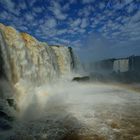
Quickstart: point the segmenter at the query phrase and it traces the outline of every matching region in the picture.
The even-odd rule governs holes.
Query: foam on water
[[[26,138],[35,139],[59,140],[64,139],[92,139],[119,140],[135,138],[139,137],[140,131],[140,124],[138,120],[140,115],[139,106],[140,108],[140,94],[126,89],[110,85],[99,84],[91,83],[81,83],[64,81],[58,82],[50,85],[44,85],[40,87],[34,88],[26,88],[28,92],[22,94],[22,97],[19,97],[19,103],[20,111],[17,115],[17,118],[14,125],[11,136],[14,140],[19,139],[28,139]]]

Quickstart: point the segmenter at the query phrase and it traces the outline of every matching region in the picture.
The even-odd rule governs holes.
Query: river
[[[22,103],[21,108],[25,108],[17,115],[17,118],[14,123],[12,131],[7,132],[6,134],[9,135],[7,139],[14,140],[140,140],[140,93],[132,90],[117,86],[113,85],[97,83],[88,83],[66,82],[61,82],[50,86],[45,85],[36,89],[33,89],[37,92],[32,92],[28,98],[23,98],[24,102]]]

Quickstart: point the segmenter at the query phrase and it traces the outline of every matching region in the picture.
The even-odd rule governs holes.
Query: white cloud
[[[140,19],[140,12],[137,12],[133,17],[131,16],[132,17],[119,16],[115,21],[117,22],[115,22],[111,20],[107,21],[109,22],[104,23],[103,27],[101,29],[100,27],[100,32],[104,34],[106,37],[111,38],[123,40],[129,39],[130,40],[138,40],[140,35],[140,23],[138,22]],[[120,24],[121,23],[123,24]]]
[[[49,27],[49,24],[45,22],[46,23],[39,26],[39,30],[41,31],[42,36],[45,36],[47,38],[51,38],[57,35],[57,29],[55,28]],[[51,24],[50,26],[52,26]]]
[[[124,4],[126,5],[131,3],[132,2],[134,1],[132,0],[124,0]]]
[[[129,13],[133,12],[136,8],[136,5],[133,3],[131,3],[127,8],[127,12]]]
[[[75,12],[70,9],[74,4],[78,4],[78,0],[70,0],[66,3],[63,3],[63,0],[56,1],[54,0],[49,1],[49,3],[45,9],[43,5],[37,6],[36,4],[35,6],[36,0],[30,1],[32,2],[26,5],[26,1],[22,1],[19,3],[14,3],[14,0],[0,0],[0,4],[4,7],[5,11],[1,11],[0,18],[16,28],[23,30],[27,32],[32,32],[38,37],[46,40],[50,40],[53,38],[55,43],[65,44],[72,43],[76,45],[80,44],[78,40],[83,38],[89,34],[93,34],[95,30],[100,33],[105,37],[110,39],[114,38],[124,40],[122,39],[127,38],[130,40],[138,40],[140,35],[140,12],[138,11],[133,17],[129,14],[126,16],[122,14],[120,16],[116,11],[116,9],[111,11],[104,8],[104,3],[99,2],[95,8],[93,3],[96,0],[82,0],[82,8],[76,10],[76,15],[72,16]],[[113,0],[114,6],[120,8],[125,8],[124,10],[129,13],[132,13],[136,5],[130,0],[124,0],[120,5],[118,0]],[[97,8],[104,9],[101,13],[95,10]],[[70,42],[71,38],[76,40],[74,42]],[[44,13],[42,17],[38,19],[42,13]],[[22,15],[21,11],[26,12]],[[26,11],[30,10],[30,12],[27,12]]]
[[[82,0],[83,4],[93,3],[95,1],[93,0],[83,0],[83,2]]]
[[[71,27],[76,27],[80,25],[81,21],[81,19],[79,18],[77,19],[73,21],[72,20]]]
[[[76,34],[75,30],[71,29],[70,28],[67,32],[72,35],[75,35]]]
[[[49,7],[49,8],[56,18],[60,20],[65,20],[67,18],[67,14],[65,14],[63,13],[61,5],[57,2],[53,1],[51,3],[51,7]]]
[[[44,19],[39,19],[41,20],[38,20],[39,25],[41,25],[45,22]]]
[[[77,2],[77,0],[70,0],[70,4],[78,3]]]
[[[86,17],[93,13],[94,9],[94,7],[90,5],[87,6],[83,8],[78,11],[78,15],[83,17],[84,15]]]
[[[81,41],[82,40],[76,40],[74,41],[73,41],[71,45],[77,48],[74,48],[78,50],[82,48],[78,48],[82,46]]]
[[[123,18],[124,17],[120,16],[116,18],[115,21],[120,22]]]
[[[26,9],[27,7],[26,3],[24,2],[26,1],[23,1],[19,3],[18,6],[19,9]]]
[[[122,33],[118,31],[111,34],[111,35],[116,37],[117,36],[121,34]]]
[[[98,25],[100,22],[101,21],[96,18],[93,18],[92,23],[91,27],[92,26],[94,26],[94,27]]]
[[[66,33],[67,31],[67,29],[61,29],[57,31],[57,35],[61,35]]]
[[[69,40],[60,38],[57,38],[57,40],[65,44],[69,44],[71,42]]]
[[[82,28],[86,28],[89,24],[89,23],[87,18],[83,18],[81,22],[81,23],[80,27]]]
[[[0,5],[1,3],[3,7],[11,13],[18,16],[20,14],[20,10],[15,8],[16,5],[15,4],[12,0],[0,0]]]
[[[28,31],[28,28],[25,26],[20,26],[20,30],[21,29],[24,31]]]
[[[32,14],[31,13],[27,13],[24,15],[25,21],[29,22],[33,22],[34,18]]]
[[[65,12],[66,11],[70,9],[70,3],[66,3],[62,8]]]
[[[99,7],[102,11],[103,8],[105,8],[105,3],[101,2],[99,3]]]
[[[114,3],[113,9],[114,8],[117,10],[124,8],[124,6],[128,5],[132,2],[134,1],[132,0],[123,0],[121,1],[115,0],[113,1]],[[110,4],[110,1],[109,2]]]
[[[132,18],[132,22],[136,22],[140,20],[140,11],[138,11]]]
[[[51,42],[49,43],[54,45],[55,44],[63,46],[69,46],[70,42],[69,40],[60,38],[58,37],[53,37],[53,40],[49,41]]]
[[[49,18],[51,19],[47,19],[44,25],[45,27],[52,28],[56,27],[57,23],[57,21],[53,18]]]
[[[13,16],[6,11],[2,11],[4,12],[1,12],[0,17],[1,19],[6,20],[11,20],[11,16],[13,19]]]
[[[35,13],[39,13],[43,12],[44,8],[42,7],[34,7],[33,10]]]
[[[13,11],[14,7],[15,7],[15,4],[11,1],[13,0],[0,0],[0,3],[4,5],[5,8],[8,8],[9,11]]]
[[[38,0],[28,0],[27,3],[28,1],[28,6],[29,4],[31,8],[37,1]]]
[[[56,18],[60,20],[65,20],[67,17],[67,15],[62,13],[59,9],[54,9],[53,12]]]
[[[84,29],[79,29],[78,31],[81,33],[85,33],[87,31]]]

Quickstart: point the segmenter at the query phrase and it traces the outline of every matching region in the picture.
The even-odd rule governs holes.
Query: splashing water
[[[140,103],[140,95],[139,93],[115,86],[91,83],[82,83],[63,81],[65,82],[58,82],[51,85],[46,85],[32,89],[29,85],[25,93],[22,93],[18,100],[19,104],[20,112],[17,113],[16,119],[14,122],[12,131],[8,131],[8,135],[2,137],[7,137],[7,139],[19,140],[20,139],[25,140],[29,139],[34,140],[34,139],[39,140],[93,140],[123,140],[134,139],[136,140],[140,138],[140,125],[139,121],[140,117],[140,109],[139,111]]]

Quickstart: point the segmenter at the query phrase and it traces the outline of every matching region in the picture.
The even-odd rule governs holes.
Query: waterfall
[[[12,27],[0,24],[0,90],[1,94],[0,101],[0,113],[3,114],[2,119],[0,116],[0,122],[3,126],[0,125],[0,129],[8,129],[11,127],[11,123],[7,119],[7,117],[14,117],[14,112],[18,110],[21,112],[28,106],[27,100],[31,98],[31,96],[40,96],[36,94],[38,88],[44,85],[48,85],[59,79],[65,78],[69,75],[71,75],[76,67],[76,62],[75,55],[70,47],[57,46],[53,45],[54,46],[50,46],[45,42],[41,42],[32,36],[26,33],[21,33],[16,30]],[[11,110],[10,114],[8,110]],[[9,109],[5,109],[5,107],[8,108]]]
[[[127,72],[129,69],[129,59],[122,59],[118,60],[115,60],[113,64],[113,70],[116,72]]]
[[[17,83],[22,79],[35,84],[36,85],[41,85],[41,84],[49,82],[55,79],[65,75],[71,73],[75,66],[74,54],[73,53],[72,48],[68,47],[58,46],[49,46],[47,43],[41,42],[36,39],[30,35],[26,33],[21,33],[15,30],[14,28],[0,24],[0,45],[1,57],[3,61],[4,66],[1,68],[1,72],[3,68],[6,78],[14,85]]]

